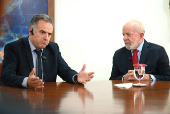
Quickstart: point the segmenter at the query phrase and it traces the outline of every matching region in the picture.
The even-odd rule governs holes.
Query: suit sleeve
[[[57,53],[58,57],[57,56],[58,60],[57,58],[58,70],[58,75],[65,81],[71,83],[76,83],[74,82],[73,81],[73,77],[75,74],[79,74],[74,70],[70,68],[72,67],[69,67],[69,66],[65,61],[61,55],[61,53],[57,44],[58,51],[58,55]]]
[[[3,85],[8,86],[18,87],[22,87],[22,85],[21,85],[24,78],[25,77],[16,75],[16,72],[18,61],[16,47],[12,46],[11,44],[7,44],[5,47],[4,52],[4,58],[2,67],[1,80],[3,84]]]
[[[117,55],[115,54],[117,54],[116,51],[113,57],[113,63],[112,67],[111,78],[110,76],[109,80],[122,80],[123,75],[120,71],[118,65],[118,63],[117,63],[119,59]]]
[[[159,58],[156,69],[157,73],[156,74],[152,74],[155,76],[156,80],[169,81],[170,81],[170,72],[169,59],[167,54],[164,48],[162,46],[159,51]]]

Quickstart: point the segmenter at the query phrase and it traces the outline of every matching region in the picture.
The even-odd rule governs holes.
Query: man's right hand
[[[44,82],[40,79],[38,78],[40,77],[37,77],[33,74],[35,74],[35,68],[33,68],[29,75],[27,82],[27,86],[33,88],[44,88]]]
[[[137,80],[134,75],[134,70],[128,70],[128,74],[127,72],[124,76],[124,80],[132,81],[133,79],[133,81],[136,80]]]

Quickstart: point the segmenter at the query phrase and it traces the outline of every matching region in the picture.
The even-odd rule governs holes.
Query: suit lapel
[[[23,41],[25,45],[25,50],[28,60],[30,67],[30,71],[32,71],[33,67],[33,60],[31,51],[29,43],[28,38],[24,38]]]
[[[145,64],[146,62],[146,60],[148,52],[148,48],[149,46],[146,40],[144,40],[144,44],[142,50],[139,63]]]
[[[126,54],[125,53],[127,61],[128,70],[132,70],[133,69],[132,60],[132,55],[131,50],[127,50],[127,48],[125,52]]]

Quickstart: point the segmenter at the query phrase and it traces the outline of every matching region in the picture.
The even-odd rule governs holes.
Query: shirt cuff
[[[25,77],[22,83],[22,86],[27,88],[28,87],[27,84],[28,77]]]
[[[149,74],[151,78],[150,81],[156,81],[156,78],[153,76],[155,75]]]
[[[76,83],[74,79],[74,77],[78,74],[75,74],[72,78],[73,82]]]
[[[82,84],[78,82],[78,74],[75,74],[72,79],[75,84]]]
[[[123,82],[124,80],[124,76],[126,75],[123,75],[122,80]]]

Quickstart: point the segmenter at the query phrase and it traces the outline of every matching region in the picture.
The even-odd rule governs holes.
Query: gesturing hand
[[[37,78],[34,74],[35,74],[35,68],[33,68],[29,75],[27,82],[27,85],[32,88],[43,88],[44,86],[44,82],[42,82],[41,78],[40,80],[38,76]]]
[[[94,72],[87,72],[85,71],[86,67],[86,64],[84,64],[83,67],[79,73],[77,78],[79,79],[77,79],[79,83],[83,83],[86,84],[86,82],[90,81],[94,76],[94,74],[93,76]]]

